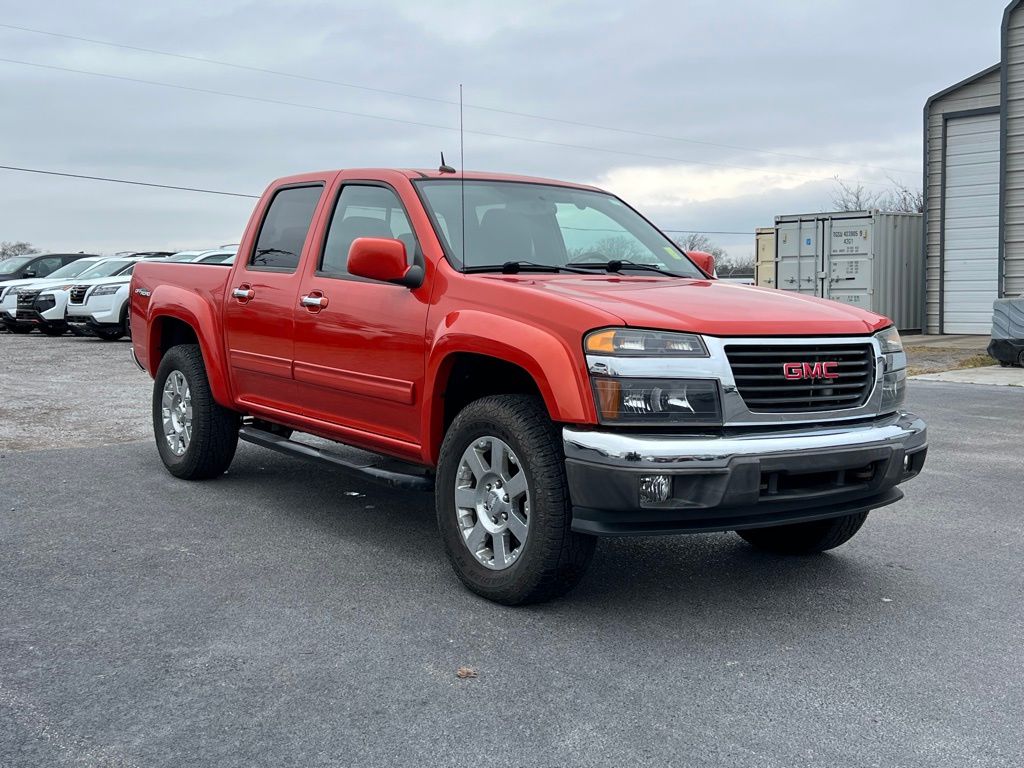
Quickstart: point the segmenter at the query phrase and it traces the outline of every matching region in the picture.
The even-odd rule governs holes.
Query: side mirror
[[[709,253],[701,251],[689,251],[685,253],[709,278],[715,278],[715,260],[713,255]]]
[[[347,265],[348,273],[357,276],[402,285],[409,288],[417,288],[422,284],[424,275],[423,268],[417,265],[409,266],[404,244],[401,240],[388,238],[362,237],[354,240],[350,248]]]

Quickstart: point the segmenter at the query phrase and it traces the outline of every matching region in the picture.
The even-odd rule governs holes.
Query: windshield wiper
[[[584,269],[603,269],[611,273],[620,273],[624,268],[644,270],[654,272],[668,276],[677,277],[683,277],[685,276],[652,265],[635,262],[628,260],[622,260],[615,259],[605,262],[571,262],[566,266]]]
[[[506,274],[516,274],[522,271],[533,272],[558,273],[563,271],[584,274],[588,273],[586,269],[580,268],[574,268],[574,265],[551,265],[522,260],[505,262],[499,265],[470,266],[463,269],[464,273],[499,272]]]

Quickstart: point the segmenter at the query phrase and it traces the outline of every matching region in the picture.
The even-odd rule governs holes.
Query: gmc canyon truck
[[[470,590],[505,604],[546,600],[575,586],[588,566],[598,537],[735,530],[751,546],[786,555],[817,553],[847,542],[871,511],[902,498],[898,485],[921,472],[927,445],[924,421],[903,409],[907,359],[890,320],[854,307],[790,293],[717,282],[710,255],[686,253],[626,203],[600,189],[557,181],[481,173],[454,173],[444,166],[438,171],[364,169],[301,174],[273,182],[255,207],[233,266],[139,262],[131,279],[134,361],[155,379],[151,411],[158,452],[171,475],[190,480],[218,477],[230,466],[239,440],[332,464],[395,486],[433,491],[441,538],[457,575]],[[327,440],[372,452],[379,460],[357,460]]]

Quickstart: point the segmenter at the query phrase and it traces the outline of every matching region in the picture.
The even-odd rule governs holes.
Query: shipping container
[[[775,227],[766,227],[755,229],[756,242],[755,255],[755,284],[762,287],[776,287],[775,256]]]
[[[890,317],[900,330],[920,330],[922,302],[922,214],[870,211],[853,211],[776,217],[774,230],[775,244],[774,274],[777,288],[847,303]]]

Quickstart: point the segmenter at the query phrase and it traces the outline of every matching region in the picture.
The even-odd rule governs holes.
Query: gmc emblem
[[[840,376],[836,370],[838,362],[818,362],[812,363],[802,362],[789,362],[783,364],[783,373],[785,378],[789,380],[814,379],[835,379]]]

